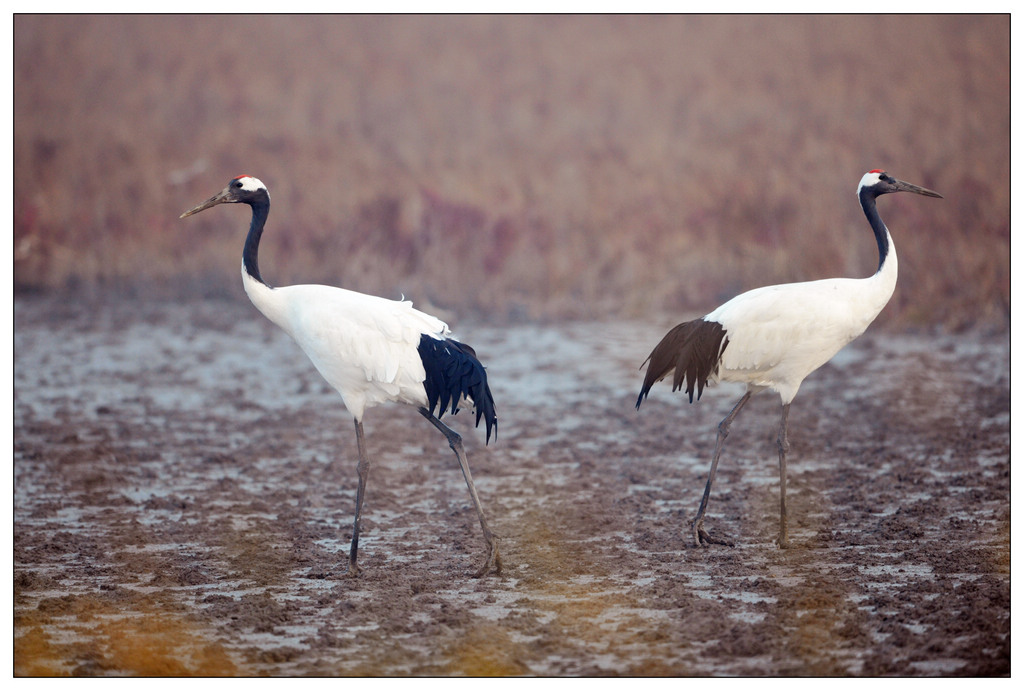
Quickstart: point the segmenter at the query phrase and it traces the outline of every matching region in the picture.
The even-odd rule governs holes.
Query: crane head
[[[865,174],[860,181],[858,188],[858,193],[867,192],[875,197],[885,194],[899,192],[910,192],[931,197],[942,198],[942,194],[894,178],[883,170],[875,169]]]
[[[226,188],[206,201],[183,213],[180,218],[189,216],[216,205],[223,203],[269,204],[269,193],[265,185],[257,178],[247,175],[241,175],[231,180]]]

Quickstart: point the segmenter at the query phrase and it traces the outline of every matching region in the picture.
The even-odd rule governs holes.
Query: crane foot
[[[490,543],[488,557],[483,567],[473,574],[473,578],[480,578],[486,575],[489,575],[493,568],[495,575],[501,575],[502,565],[501,558],[497,548],[496,539]]]
[[[716,544],[733,547],[733,543],[725,539],[711,536],[703,527],[703,520],[695,521],[692,527],[693,531],[694,542],[696,546],[701,546],[706,547],[712,544]]]

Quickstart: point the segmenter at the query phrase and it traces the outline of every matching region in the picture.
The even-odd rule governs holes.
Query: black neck
[[[890,246],[887,229],[880,217],[877,210],[875,201],[878,196],[871,192],[869,188],[865,188],[860,191],[859,196],[862,208],[873,230],[879,252],[879,263],[878,268],[880,271],[884,264],[889,252]]]
[[[269,199],[268,201],[254,202],[250,204],[252,211],[252,218],[250,228],[243,249],[243,265],[250,276],[264,285],[268,285],[261,277],[258,265],[258,249],[264,226],[269,214]]]

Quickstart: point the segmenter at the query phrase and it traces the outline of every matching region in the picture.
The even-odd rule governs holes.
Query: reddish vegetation
[[[406,295],[500,320],[709,309],[725,297],[758,284],[865,273],[874,267],[872,242],[853,195],[856,182],[868,169],[884,167],[898,177],[941,191],[947,199],[927,204],[887,198],[883,210],[901,255],[901,285],[881,320],[900,326],[1006,326],[1009,312],[1009,17],[194,17],[18,16],[15,20],[15,278],[17,288],[97,287],[165,295],[236,294],[235,272],[245,217],[178,222],[177,214],[221,188],[236,171],[246,169],[269,184],[275,201],[266,243],[266,274],[275,282],[330,282],[389,296]]]

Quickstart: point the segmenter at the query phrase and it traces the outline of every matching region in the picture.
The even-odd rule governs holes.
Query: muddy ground
[[[661,383],[638,413],[633,407],[642,376],[637,367],[673,320],[499,327],[453,324],[488,366],[500,420],[498,440],[487,447],[466,414],[455,417],[506,566],[501,577],[470,578],[484,556],[480,530],[454,455],[412,408],[377,407],[366,418],[371,467],[357,580],[345,577],[356,481],[354,431],[346,411],[292,342],[245,303],[109,303],[90,308],[33,297],[15,302],[14,493],[14,673],[24,675],[1007,675],[1010,671],[1009,343],[1005,335],[906,336],[873,330],[808,379],[791,409],[790,550],[772,545],[778,527],[777,396],[762,393],[742,412],[728,441],[709,510],[708,529],[735,541],[735,547],[694,548],[686,530],[703,490],[717,423],[742,392],[733,386],[718,386],[692,407]]]

